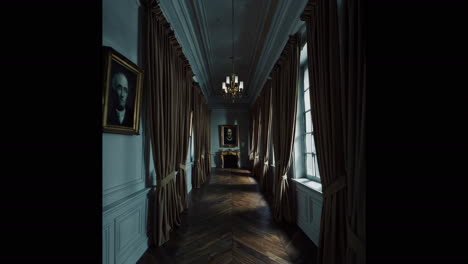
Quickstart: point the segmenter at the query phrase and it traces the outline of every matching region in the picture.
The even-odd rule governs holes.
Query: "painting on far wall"
[[[221,133],[220,137],[221,141],[221,146],[224,147],[238,147],[239,145],[239,136],[238,125],[221,125],[220,133]]]
[[[108,133],[129,134],[139,134],[140,104],[140,100],[143,72],[139,67],[121,54],[110,47],[103,47],[104,55],[104,68],[103,107],[103,131]]]

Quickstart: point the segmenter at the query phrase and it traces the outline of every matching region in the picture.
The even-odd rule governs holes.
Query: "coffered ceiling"
[[[182,48],[194,71],[196,80],[200,85],[211,107],[215,108],[234,107],[247,107],[253,103],[281,52],[290,34],[297,32],[304,24],[299,17],[306,4],[307,0],[234,0],[234,28],[232,24],[232,0],[160,0],[160,6],[171,25]],[[222,98],[221,84],[232,71],[232,30],[234,30],[234,44],[235,72],[244,83],[246,97],[233,103]]]

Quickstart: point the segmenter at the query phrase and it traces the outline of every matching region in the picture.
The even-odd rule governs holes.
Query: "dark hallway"
[[[182,214],[182,225],[174,230],[169,241],[157,249],[149,248],[137,263],[141,264],[154,263],[315,263],[316,257],[316,247],[310,239],[296,226],[279,225],[273,221],[272,215],[268,204],[260,192],[255,179],[251,177],[249,171],[234,169],[214,169],[212,174],[202,188],[193,190],[190,199],[190,205],[188,210]]]

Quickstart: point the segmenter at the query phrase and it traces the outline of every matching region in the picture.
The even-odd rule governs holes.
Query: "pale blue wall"
[[[147,189],[147,171],[145,167],[143,119],[140,128],[141,135],[127,135],[103,133],[102,138],[102,172],[103,194],[103,228],[102,232],[103,246],[103,263],[135,263],[141,256],[147,248],[146,226],[148,209]],[[139,56],[141,56],[140,29],[139,25],[141,21],[138,1],[132,0],[103,0],[102,27],[103,32],[102,45],[111,47],[137,65],[142,65]]]
[[[221,150],[232,149],[240,149],[241,152],[240,163],[241,168],[247,168],[248,164],[248,142],[249,120],[248,109],[212,109],[211,116],[211,152],[212,156],[211,161],[212,167],[220,167],[220,161],[218,152]],[[219,126],[221,125],[239,125],[239,130],[240,148],[224,148],[220,147],[220,135]]]
[[[111,198],[104,197],[103,206],[110,204],[144,188],[145,188],[145,176],[143,154],[143,135],[126,135],[103,133],[102,143],[103,141],[103,164],[103,191],[119,187],[133,181],[140,181],[138,185],[133,186],[130,190],[119,195],[115,195]],[[139,7],[136,1],[126,0],[103,0],[103,32],[102,45],[109,46],[136,64],[140,65],[138,58],[140,52],[139,47]],[[139,131],[143,132],[141,126]],[[143,125],[143,121],[139,124]]]

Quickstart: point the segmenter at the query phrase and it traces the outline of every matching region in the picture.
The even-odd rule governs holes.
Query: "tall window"
[[[190,131],[189,136],[189,150],[190,162],[193,162],[194,160],[194,145],[193,128],[193,111],[191,111],[190,116],[190,123],[189,127]]]
[[[305,120],[305,154],[306,174],[307,178],[315,180],[319,180],[320,178],[318,167],[317,158],[314,139],[313,136],[313,128],[311,111],[310,98],[309,74],[307,64],[303,68],[303,82],[304,92],[303,96],[304,104],[304,112],[303,116]]]
[[[320,177],[318,169],[317,156],[315,147],[311,108],[310,95],[309,74],[307,62],[307,44],[305,44],[301,51],[300,60],[300,81],[297,107],[295,145],[295,165],[296,177],[305,177],[311,180],[320,181]]]

